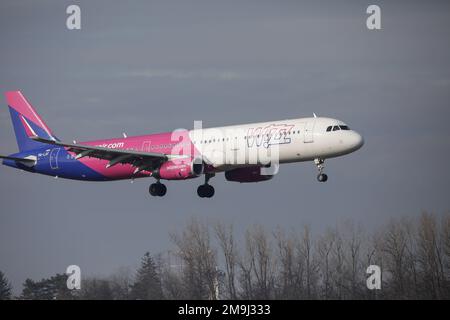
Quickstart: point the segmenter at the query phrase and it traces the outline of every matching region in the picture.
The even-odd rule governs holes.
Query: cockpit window
[[[326,129],[327,132],[333,131],[346,130],[350,130],[350,128],[346,125],[336,125],[334,126],[328,126]]]

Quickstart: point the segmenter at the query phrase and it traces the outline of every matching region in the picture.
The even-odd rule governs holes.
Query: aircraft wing
[[[161,153],[141,152],[141,151],[118,149],[114,149],[102,147],[68,143],[42,138],[34,135],[31,139],[43,143],[55,145],[67,148],[67,150],[76,153],[75,159],[79,159],[85,157],[91,157],[110,161],[109,162],[106,167],[108,168],[120,163],[123,164],[130,164],[136,167],[135,174],[143,170],[152,170],[160,166],[162,163],[175,158],[183,158],[187,156],[173,155]]]

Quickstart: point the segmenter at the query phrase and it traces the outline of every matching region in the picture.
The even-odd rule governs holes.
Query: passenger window
[[[326,131],[329,132],[331,131],[332,127],[333,126],[328,126],[330,127],[327,127]]]

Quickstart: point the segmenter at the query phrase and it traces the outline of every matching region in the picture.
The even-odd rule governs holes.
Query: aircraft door
[[[314,133],[315,119],[312,119],[305,123],[304,130],[304,143],[310,143],[314,142]]]
[[[142,151],[145,152],[151,152],[151,141],[144,141],[142,144]]]
[[[56,170],[54,169],[59,169],[58,164],[58,157],[60,150],[60,148],[53,148],[51,151],[49,158],[50,165],[51,169]]]

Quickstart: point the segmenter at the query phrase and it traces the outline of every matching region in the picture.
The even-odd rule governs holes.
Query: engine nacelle
[[[195,160],[178,159],[174,160],[168,161],[161,165],[159,169],[157,169],[152,172],[152,176],[162,179],[169,180],[181,180],[193,178],[200,176],[204,170],[204,163],[199,160]]]
[[[224,172],[226,180],[238,182],[242,183],[257,182],[269,180],[273,178],[273,175],[261,175],[261,167],[257,166],[251,167],[239,168]]]

